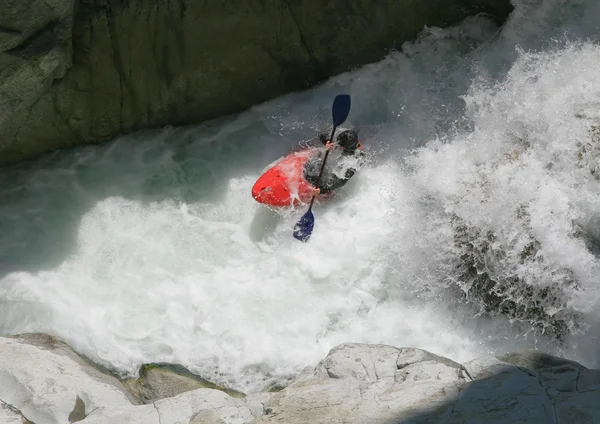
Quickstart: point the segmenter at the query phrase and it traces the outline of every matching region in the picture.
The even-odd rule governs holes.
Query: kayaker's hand
[[[320,189],[318,188],[313,187],[313,196],[317,196],[320,195]]]
[[[327,150],[331,150],[333,149],[335,145],[330,141],[328,141],[325,146]]]

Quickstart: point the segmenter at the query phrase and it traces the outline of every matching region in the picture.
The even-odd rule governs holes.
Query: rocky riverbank
[[[464,423],[475,422],[498,423],[518,422],[539,423],[596,423],[600,418],[600,371],[588,369],[575,362],[533,351],[481,358],[462,364],[420,349],[348,343],[336,347],[316,366],[307,368],[288,386],[279,391],[245,394],[218,387],[176,365],[143,365],[138,379],[121,380],[76,354],[70,347],[55,338],[42,334],[27,334],[18,336],[0,338],[0,422],[47,424],[62,423],[161,424],[324,423]]]

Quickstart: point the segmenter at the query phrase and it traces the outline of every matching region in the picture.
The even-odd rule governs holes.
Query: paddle
[[[349,114],[351,106],[351,100],[349,95],[345,94],[343,95],[337,95],[334,100],[332,107],[333,128],[329,140],[333,142],[336,129],[346,120]],[[307,242],[311,236],[314,226],[314,216],[312,212],[312,208],[315,198],[313,194],[308,211],[302,216],[300,220],[296,223],[293,234],[294,238],[303,242]],[[316,185],[319,185],[324,169],[329,152],[329,150],[327,150],[324,157]]]

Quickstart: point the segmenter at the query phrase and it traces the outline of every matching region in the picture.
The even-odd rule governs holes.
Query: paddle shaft
[[[326,149],[325,155],[322,163],[316,185],[318,186],[320,182],[324,169],[328,155],[330,151],[330,150]],[[337,128],[338,127],[334,126],[330,137],[329,142],[333,142],[333,138],[335,134],[335,132]],[[309,211],[311,210],[316,196],[313,195],[309,206]]]

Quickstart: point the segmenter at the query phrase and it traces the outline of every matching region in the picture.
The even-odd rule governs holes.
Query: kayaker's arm
[[[333,173],[329,173],[326,178],[322,180],[318,188],[320,189],[320,194],[326,194],[331,192],[345,185],[356,173],[357,169],[352,167],[350,167],[345,171],[343,179],[339,177]],[[358,169],[364,164],[365,157],[363,152],[357,152],[354,154],[358,155]]]
[[[322,154],[319,154],[307,163],[307,167],[304,175],[308,182],[313,185],[313,193],[316,197],[320,194],[327,194],[345,185],[354,175],[356,173],[356,169],[352,168],[348,168],[345,172],[343,177],[341,178],[331,172],[325,172],[317,186],[317,170],[322,160]],[[360,160],[359,165],[361,165],[364,159],[363,152],[358,153]],[[336,146],[332,143],[327,143],[326,148],[330,149]]]
[[[330,193],[335,190],[344,186],[355,173],[357,171],[351,168],[347,169],[344,175],[344,178],[340,178],[334,174],[330,174],[327,179],[322,180],[318,187],[319,191],[319,194],[326,194]]]

